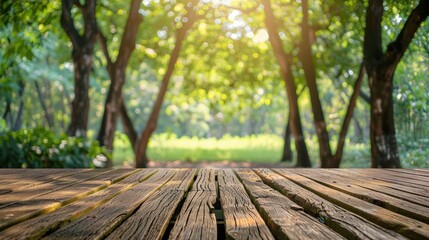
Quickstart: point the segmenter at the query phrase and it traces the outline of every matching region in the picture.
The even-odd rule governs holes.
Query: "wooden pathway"
[[[195,169],[119,169],[115,170],[65,169],[0,169],[0,239],[192,239],[429,239],[429,170],[421,169],[408,170],[402,169]]]

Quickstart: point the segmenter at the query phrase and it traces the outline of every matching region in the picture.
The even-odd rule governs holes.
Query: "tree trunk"
[[[102,45],[101,47],[107,59],[107,69],[111,80],[111,84],[105,101],[103,117],[97,139],[100,143],[100,145],[105,146],[109,151],[113,151],[113,144],[117,121],[119,115],[123,104],[122,90],[125,82],[125,78],[126,68],[132,53],[135,48],[137,34],[140,24],[143,20],[142,16],[139,12],[140,4],[141,0],[132,0],[130,4],[130,9],[120,47],[118,56],[115,62],[113,63],[108,52],[106,39],[99,30],[98,36]],[[110,158],[107,163],[108,168],[112,166]]]
[[[68,135],[73,136],[82,137],[86,137],[86,133],[88,128],[88,120],[90,103],[88,94],[89,88],[89,84],[90,74],[92,66],[92,61],[86,61],[86,59],[92,59],[92,54],[78,53],[74,51],[73,56],[73,61],[75,68],[74,96],[71,107],[71,122],[69,126],[67,131]]]
[[[35,87],[38,95],[39,101],[43,110],[45,117],[47,123],[49,128],[52,129],[54,126],[53,118],[49,111],[47,106],[46,104],[45,97],[41,90],[37,81],[35,81]]]
[[[361,87],[365,73],[364,61],[362,62],[360,68],[357,80],[356,80],[347,110],[346,114],[343,121],[342,127],[340,131],[336,151],[332,161],[327,163],[326,167],[335,168],[339,168],[342,159],[345,142],[346,137],[348,129],[351,119],[353,116],[353,112],[355,108],[357,100],[360,94]]]
[[[273,48],[276,57],[279,63],[283,80],[285,81],[285,85],[289,101],[290,113],[290,123],[291,131],[294,137],[298,158],[296,166],[303,167],[311,167],[311,164],[306,146],[301,123],[298,104],[297,97],[296,87],[291,69],[290,61],[284,51],[283,45],[276,29],[276,22],[271,5],[270,0],[263,0],[262,2],[264,6],[265,18],[265,24],[269,35],[269,39]]]
[[[354,134],[356,139],[355,142],[360,143],[362,143],[364,138],[364,135],[363,130],[360,123],[359,123],[358,119],[354,116],[353,118],[354,124],[355,134]]]
[[[393,92],[393,76],[397,66],[418,29],[425,20],[429,14],[429,0],[421,0],[417,6],[410,14],[396,40],[388,44],[386,52],[383,54],[382,43],[382,30],[383,0],[370,0],[367,9],[366,24],[364,42],[364,52],[370,90],[371,92],[371,108],[370,131],[372,163],[372,167],[400,167],[400,161],[396,142],[392,96]]]
[[[125,133],[128,137],[134,151],[135,151],[136,147],[136,144],[138,136],[131,119],[130,118],[127,112],[126,105],[125,107],[124,101],[122,101],[121,108],[121,117],[122,123],[124,130]]]
[[[88,120],[90,103],[88,94],[89,86],[89,81],[92,68],[94,47],[96,39],[97,27],[95,14],[96,4],[96,0],[86,0],[83,5],[80,1],[68,0],[62,0],[62,4],[61,25],[72,43],[73,48],[72,53],[72,57],[74,65],[74,93],[75,93],[71,108],[71,122],[67,131],[68,135],[73,136],[79,136],[86,137],[86,134],[88,126]],[[80,35],[75,27],[72,15],[72,9],[74,5],[81,10],[84,24],[84,31],[83,35]]]
[[[380,91],[372,90],[371,94],[373,101],[371,103],[370,136],[372,159],[372,167],[374,168],[378,167],[387,168],[395,168],[400,167],[400,161],[396,141],[393,110],[393,102],[392,97],[393,89],[392,87]],[[375,79],[373,75],[372,79]],[[379,86],[378,89],[382,89]]]
[[[290,121],[290,117],[289,115],[288,120],[285,129],[284,137],[284,141],[283,154],[281,160],[283,162],[288,162],[293,160],[293,153],[291,147],[291,140]]]
[[[308,20],[308,0],[302,0],[302,9],[303,17],[301,25],[301,36],[302,36],[300,52],[299,53],[299,58],[301,62],[303,67],[307,85],[309,89],[315,127],[318,138],[320,159],[321,163],[321,167],[331,167],[333,164],[333,157],[330,145],[330,141],[328,133],[326,127],[326,123],[324,117],[323,110],[321,104],[318,90],[316,80],[316,69],[312,57],[310,37],[310,30]]]
[[[11,126],[12,124],[12,120],[11,103],[11,99],[8,99],[7,97],[6,101],[5,112],[4,110],[3,118],[5,121],[7,125],[7,126]]]
[[[181,28],[177,30],[177,33],[175,46],[172,52],[168,67],[161,84],[157,98],[153,106],[151,114],[145,127],[141,135],[138,139],[138,143],[135,150],[136,154],[136,167],[141,168],[146,167],[148,162],[147,153],[147,149],[149,142],[150,137],[155,130],[157,125],[157,122],[162,105],[164,97],[166,93],[170,79],[174,70],[175,65],[179,56],[180,51],[187,32],[192,26],[196,20],[196,16],[192,5],[187,5],[188,7],[186,16],[188,20],[187,22],[184,22]]]

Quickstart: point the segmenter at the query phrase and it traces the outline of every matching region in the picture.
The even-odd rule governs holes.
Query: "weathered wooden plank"
[[[378,172],[381,170],[383,174],[385,174],[394,177],[399,177],[402,179],[411,179],[424,183],[424,182],[428,183],[429,181],[429,176],[423,176],[409,173],[411,172],[403,169],[391,169],[383,171],[385,169],[371,169],[370,171],[377,173]],[[427,186],[427,184],[422,184],[425,186]],[[374,170],[378,170],[379,171],[374,171]],[[405,171],[400,171],[403,170]]]
[[[146,169],[144,170],[138,170],[130,172],[130,176],[127,176],[125,179],[111,185],[104,189],[58,209],[56,211],[45,214],[39,216],[20,223],[4,230],[5,231],[0,232],[0,239],[37,239],[67,223],[76,219],[86,213],[98,207],[119,194],[132,187],[138,183],[147,180],[156,171]]]
[[[213,240],[217,239],[216,219],[215,214],[211,212],[216,201],[217,196],[216,191],[215,175],[216,171],[213,169],[201,169],[198,174],[197,178],[193,185],[192,190],[188,194],[173,228],[169,235],[169,239],[193,239],[198,240],[200,239]]]
[[[424,179],[415,179],[408,177],[401,176],[395,173],[391,173],[387,171],[383,171],[379,169],[354,169],[357,173],[361,173],[370,176],[374,177],[374,178],[399,184],[413,187],[428,190],[429,188],[428,181]],[[348,171],[348,169],[341,169],[338,171]]]
[[[294,172],[299,174],[335,189],[359,198],[374,204],[381,206],[390,210],[427,223],[429,222],[429,208],[407,201],[378,192],[359,186],[359,180],[354,180],[349,178],[345,178],[338,174],[328,173],[326,174],[322,171],[309,171],[297,169]]]
[[[66,171],[63,169],[20,169],[22,171],[19,171],[19,169],[15,169],[17,171],[13,171],[2,175],[0,175],[0,186],[5,186],[12,183],[18,183],[22,181],[34,180],[41,176],[58,172]]]
[[[100,169],[96,169],[94,170],[88,171],[68,176],[64,178],[61,178],[54,182],[50,182],[32,187],[19,190],[3,195],[0,199],[0,209],[4,208],[21,201],[25,201],[31,199],[51,193],[62,189],[94,177],[103,173],[110,170]]]
[[[17,176],[23,176],[27,173],[33,171],[33,169],[27,169],[9,168],[3,168],[1,169],[0,170],[0,180],[2,180],[10,178],[17,178]]]
[[[283,194],[305,209],[305,211],[310,213],[328,226],[344,236],[348,239],[403,239],[402,236],[390,230],[385,229],[369,221],[362,217],[337,206],[313,193],[303,188],[287,179],[268,169],[255,169],[255,172],[261,177],[263,181]]]
[[[109,239],[157,239],[161,239],[176,208],[182,199],[185,193],[189,188],[195,175],[195,170],[185,169],[181,169],[173,178],[152,195],[144,202],[141,205],[135,213],[125,221],[106,238]]]
[[[425,194],[424,191],[420,191],[415,189],[400,185],[395,188],[396,185],[391,183],[386,183],[386,182],[374,179],[369,179],[364,176],[359,176],[352,172],[348,172],[346,173],[342,171],[337,171],[330,169],[321,169],[319,173],[324,173],[329,176],[334,175],[342,177],[342,181],[349,182],[368,189],[379,192],[384,194],[420,205],[427,207],[429,207],[429,194]]]
[[[177,170],[166,170],[160,170],[147,180],[138,184],[119,195],[113,198],[89,213],[82,216],[45,237],[45,239],[100,239],[105,237],[114,229],[133,213],[137,207],[151,195],[155,192],[173,177],[177,172]]]
[[[16,181],[20,181],[24,179],[29,180],[37,178],[46,174],[59,173],[57,172],[67,171],[64,169],[12,169],[12,171],[9,171],[2,174],[0,172],[0,180],[2,184],[6,182],[7,181],[12,181],[10,180]],[[4,169],[0,169],[0,171],[2,170]]]
[[[391,186],[403,186],[408,188],[409,189],[414,189],[413,193],[414,192],[423,192],[425,197],[429,191],[429,185],[428,187],[420,186],[422,185],[417,185],[413,183],[403,182],[399,180],[389,177],[384,176],[380,174],[372,174],[362,170],[350,169],[338,169],[339,172],[346,172],[346,173],[358,175],[363,176],[370,179],[382,181],[388,183],[393,185]]]
[[[429,197],[429,190],[426,190],[412,187],[394,183],[378,179],[355,171],[336,171],[337,174],[342,174],[346,176],[352,177],[358,180],[362,180],[370,182],[368,183],[374,185],[384,186],[388,188],[395,189],[404,192],[425,197]]]
[[[253,202],[273,234],[278,239],[344,239],[341,236],[326,226],[320,223],[316,219],[305,213],[303,208],[299,206],[283,195],[264,184],[260,178],[251,169],[236,169],[235,171],[242,182]]]
[[[386,170],[395,172],[399,172],[412,175],[422,176],[428,178],[429,178],[429,172],[426,172],[418,171],[418,169],[386,169]]]
[[[14,173],[18,172],[22,172],[27,170],[29,169],[15,168],[0,168],[0,175],[14,174]]]
[[[335,204],[362,216],[371,221],[381,226],[398,232],[407,237],[421,239],[429,238],[429,225],[424,223],[388,210],[334,189],[327,187],[301,175],[296,174],[292,170],[278,169],[274,169],[274,171],[303,187],[332,202]]]
[[[218,170],[218,179],[221,204],[223,210],[226,230],[227,237],[234,239],[274,239],[274,238],[255,207],[252,203],[243,186],[231,169]]]
[[[36,216],[45,213],[53,211],[64,205],[79,199],[106,187],[112,183],[124,178],[131,171],[126,169],[119,169],[119,170],[96,172],[87,179],[78,181],[73,184],[50,193],[23,201],[20,201],[0,209],[0,219],[3,219],[0,223],[0,230],[22,221]]]
[[[32,171],[28,172],[28,174],[17,179],[10,179],[4,180],[0,182],[0,194],[4,194],[21,189],[43,184],[49,182],[65,177],[86,171],[90,171],[90,169],[56,169],[54,172],[53,170],[47,171],[35,171],[37,174],[30,174],[34,172]]]

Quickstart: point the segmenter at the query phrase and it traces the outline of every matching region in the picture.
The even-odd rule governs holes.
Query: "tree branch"
[[[371,104],[371,97],[367,94],[361,90],[360,89],[359,95],[367,104]]]
[[[353,112],[355,108],[357,99],[359,95],[365,73],[365,65],[364,60],[361,64],[357,80],[356,80],[352,96],[350,97],[350,101],[347,110],[339,136],[337,147],[334,160],[335,161],[334,166],[339,166],[342,158],[344,146],[345,144],[345,140],[350,122],[353,115]]]
[[[129,139],[133,149],[134,151],[135,149],[137,138],[138,136],[132,121],[128,114],[128,113],[124,102],[122,98],[120,109],[120,112],[123,126],[125,134],[127,135]]]
[[[429,0],[420,0],[420,1],[416,8],[413,9],[401,31],[394,42],[392,42],[388,45],[384,60],[388,62],[395,62],[396,65],[400,60],[405,52],[418,29],[428,16],[429,14]]]
[[[139,12],[140,4],[141,0],[131,0],[129,12],[130,11],[122,38],[118,56],[115,62],[118,66],[126,66],[129,59],[135,47],[137,34],[140,24],[143,20],[143,16]]]
[[[111,71],[113,63],[108,50],[107,45],[107,40],[106,38],[101,31],[97,25],[97,36],[100,43],[100,46],[105,57],[107,62],[107,67],[109,72]]]
[[[82,11],[84,10],[85,6],[80,3],[79,1],[75,1],[74,4],[74,5]]]
[[[80,47],[80,43],[82,40],[82,35],[81,37],[75,27],[72,16],[71,15],[71,10],[75,1],[71,0],[62,0],[62,9],[61,20],[60,18],[61,25],[68,36],[72,43],[75,48],[79,48]]]

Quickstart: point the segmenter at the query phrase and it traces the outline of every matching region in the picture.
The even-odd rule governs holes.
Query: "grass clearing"
[[[202,161],[224,161],[266,163],[279,163],[282,154],[283,140],[280,136],[274,135],[253,135],[244,137],[230,136],[226,135],[220,139],[212,138],[182,137],[178,138],[173,134],[163,133],[153,135],[150,142],[148,152],[148,156],[151,160],[160,162],[181,160],[194,163]],[[346,142],[341,168],[365,168],[371,166],[370,159],[370,144]],[[123,134],[117,133],[115,137],[113,157],[114,166],[122,166],[124,165],[133,166],[134,162],[134,156],[128,138]],[[403,168],[429,168],[429,162],[426,157],[429,155],[429,149],[407,147],[407,150],[401,150],[402,145],[400,145],[400,155]],[[319,166],[319,152],[316,138],[306,140],[309,153],[314,167]],[[297,158],[295,152],[293,157]]]

